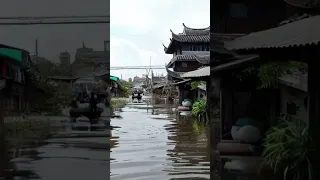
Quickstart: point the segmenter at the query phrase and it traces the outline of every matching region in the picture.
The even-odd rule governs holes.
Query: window
[[[248,16],[247,14],[248,10],[246,5],[242,3],[230,3],[229,6],[229,13],[232,18],[247,18]]]

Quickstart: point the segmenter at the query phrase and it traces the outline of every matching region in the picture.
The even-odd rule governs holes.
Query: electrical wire
[[[23,25],[54,25],[71,24],[109,24],[110,22],[110,20],[102,20],[98,21],[61,21],[45,22],[13,22],[0,22],[0,25],[2,26],[6,26]]]
[[[66,19],[73,18],[71,19],[84,18],[110,18],[110,16],[108,15],[93,15],[89,16],[29,16],[13,17],[0,17],[0,20],[21,20],[38,19]]]
[[[99,15],[101,16],[48,16],[24,17],[0,17],[0,25],[4,26],[21,25],[37,25],[56,24],[106,24],[110,23],[110,16],[103,15],[105,16]]]

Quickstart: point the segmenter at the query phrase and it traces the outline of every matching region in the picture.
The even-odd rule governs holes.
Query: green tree
[[[132,92],[131,87],[132,89],[133,84],[132,82],[128,82],[123,80],[119,82],[120,88],[121,88],[123,92],[123,96],[126,97],[128,97]]]
[[[48,60],[44,58],[39,57],[36,62],[37,62],[35,66],[27,73],[27,77],[29,81],[31,88],[29,91],[29,95],[32,99],[33,96],[38,98],[29,100],[34,104],[35,109],[28,109],[32,111],[51,113],[54,114],[60,114],[61,110],[66,104],[70,103],[71,96],[65,96],[72,93],[70,92],[66,92],[66,84],[62,83],[55,83],[48,79],[49,76],[67,76],[71,75],[70,69],[68,72],[68,67],[63,67]],[[38,89],[41,91],[34,91],[34,89]]]

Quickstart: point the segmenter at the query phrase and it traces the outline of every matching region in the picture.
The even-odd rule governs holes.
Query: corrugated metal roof
[[[296,46],[301,46],[314,44],[318,44],[320,41],[320,15],[314,16],[289,23],[283,25],[278,27],[266,30],[253,33],[236,39],[232,41],[225,42],[225,47],[230,50],[241,50],[250,49],[273,48],[280,48]]]
[[[240,34],[232,33],[228,34],[220,33],[210,33],[210,41],[211,45],[224,45],[224,42],[234,40],[236,38],[238,38],[247,34]]]
[[[287,3],[296,7],[305,8],[313,8],[320,7],[320,1],[318,0],[283,0]]]
[[[208,67],[204,67],[193,71],[187,72],[181,75],[182,78],[186,78],[201,77],[210,76],[210,66],[206,66]]]

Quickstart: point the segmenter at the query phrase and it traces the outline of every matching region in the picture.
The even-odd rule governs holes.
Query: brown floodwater
[[[177,118],[170,112],[172,108],[155,108],[147,109],[146,105],[129,105],[122,109],[122,112],[119,112],[122,118],[116,118],[111,120],[111,125],[119,128],[112,129],[111,146],[111,180],[167,180],[191,180],[210,179],[210,164],[208,140],[209,134],[208,127],[189,118]]]

